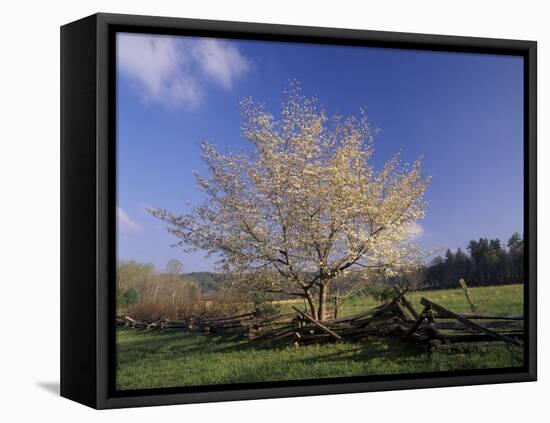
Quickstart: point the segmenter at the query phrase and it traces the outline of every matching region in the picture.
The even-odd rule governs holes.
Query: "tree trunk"
[[[312,318],[316,320],[317,318],[317,312],[313,299],[311,295],[308,291],[306,291],[305,296],[306,301],[309,306],[309,311],[311,315]]]
[[[335,295],[334,300],[334,319],[336,319],[338,318],[339,300],[339,293]]]
[[[321,283],[319,289],[319,302],[318,313],[317,319],[320,321],[325,321],[326,319],[326,309],[327,295],[328,287],[326,282],[321,281]]]

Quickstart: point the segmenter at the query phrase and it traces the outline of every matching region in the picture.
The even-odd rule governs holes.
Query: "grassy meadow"
[[[360,343],[315,344],[296,347],[292,345],[266,346],[236,337],[209,335],[176,331],[158,332],[121,328],[117,330],[117,390],[255,382],[295,380],[313,378],[357,376],[493,368],[517,367],[523,365],[523,354],[521,350],[498,343],[483,345],[460,351],[439,351],[427,352],[414,344],[398,339],[373,338]],[[520,313],[523,309],[523,285],[504,285],[491,287],[470,288],[472,297],[480,312],[501,312]],[[419,300],[423,296],[456,312],[471,311],[461,289],[415,292],[406,296],[420,310]],[[358,313],[380,304],[370,296],[365,298],[355,298],[345,301],[339,312],[341,316]],[[282,312],[290,310],[291,304],[283,302],[280,306]]]

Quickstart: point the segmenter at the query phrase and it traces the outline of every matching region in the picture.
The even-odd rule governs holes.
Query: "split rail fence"
[[[182,320],[173,320],[163,319],[149,322],[137,321],[129,316],[117,317],[116,325],[153,330],[166,330],[189,331],[207,334],[229,334],[241,336],[255,342],[289,341],[299,345],[312,343],[349,341],[354,342],[367,341],[375,337],[398,337],[418,344],[427,349],[440,348],[452,349],[479,342],[502,342],[509,345],[522,346],[524,334],[523,314],[484,313],[479,312],[465,313],[456,313],[426,298],[421,299],[422,310],[418,312],[408,299],[406,290],[395,287],[395,293],[392,299],[378,306],[361,313],[321,322],[314,319],[305,311],[293,306],[293,312],[267,317],[259,317],[253,312],[230,317],[210,318],[197,316]]]

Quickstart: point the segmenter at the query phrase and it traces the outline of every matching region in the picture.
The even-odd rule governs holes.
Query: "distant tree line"
[[[444,255],[435,257],[429,265],[420,268],[414,272],[393,277],[385,283],[399,283],[417,288],[432,289],[458,288],[458,280],[463,277],[470,286],[498,285],[524,282],[524,241],[519,233],[514,233],[505,245],[498,239],[481,238],[477,241],[472,239],[468,244],[465,252],[460,247],[454,252],[448,248]]]
[[[183,266],[178,260],[172,259],[167,263],[165,272],[157,272],[153,264],[130,261],[120,261],[117,265],[116,279],[117,283],[117,312],[127,311],[136,317],[141,315],[146,316],[177,318],[190,313],[197,308],[200,297],[200,290],[194,280],[182,274]]]
[[[516,283],[523,283],[524,273],[524,241],[518,233],[514,233],[504,247],[499,239],[481,238],[477,241],[471,240],[467,247],[467,253],[458,248],[455,253],[448,249],[443,257],[436,257],[426,270],[425,279],[426,284],[438,288],[455,287],[459,278],[464,278],[471,285],[494,285]]]
[[[192,279],[200,290],[201,294],[207,294],[216,292],[220,290],[222,284],[223,278],[221,278],[219,274],[212,272],[191,272],[185,274],[185,276]]]

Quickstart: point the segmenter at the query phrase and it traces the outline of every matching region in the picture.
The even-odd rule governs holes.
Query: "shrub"
[[[134,288],[129,288],[125,290],[118,288],[117,291],[117,307],[124,308],[136,304],[138,301],[138,291]]]
[[[374,299],[378,301],[383,302],[390,300],[394,296],[394,291],[392,287],[384,286],[374,285],[363,289],[362,292],[366,295],[370,295]]]
[[[281,308],[279,304],[275,303],[271,295],[265,294],[256,293],[253,298],[254,309],[257,315],[261,316],[265,316],[274,315],[279,313]]]

